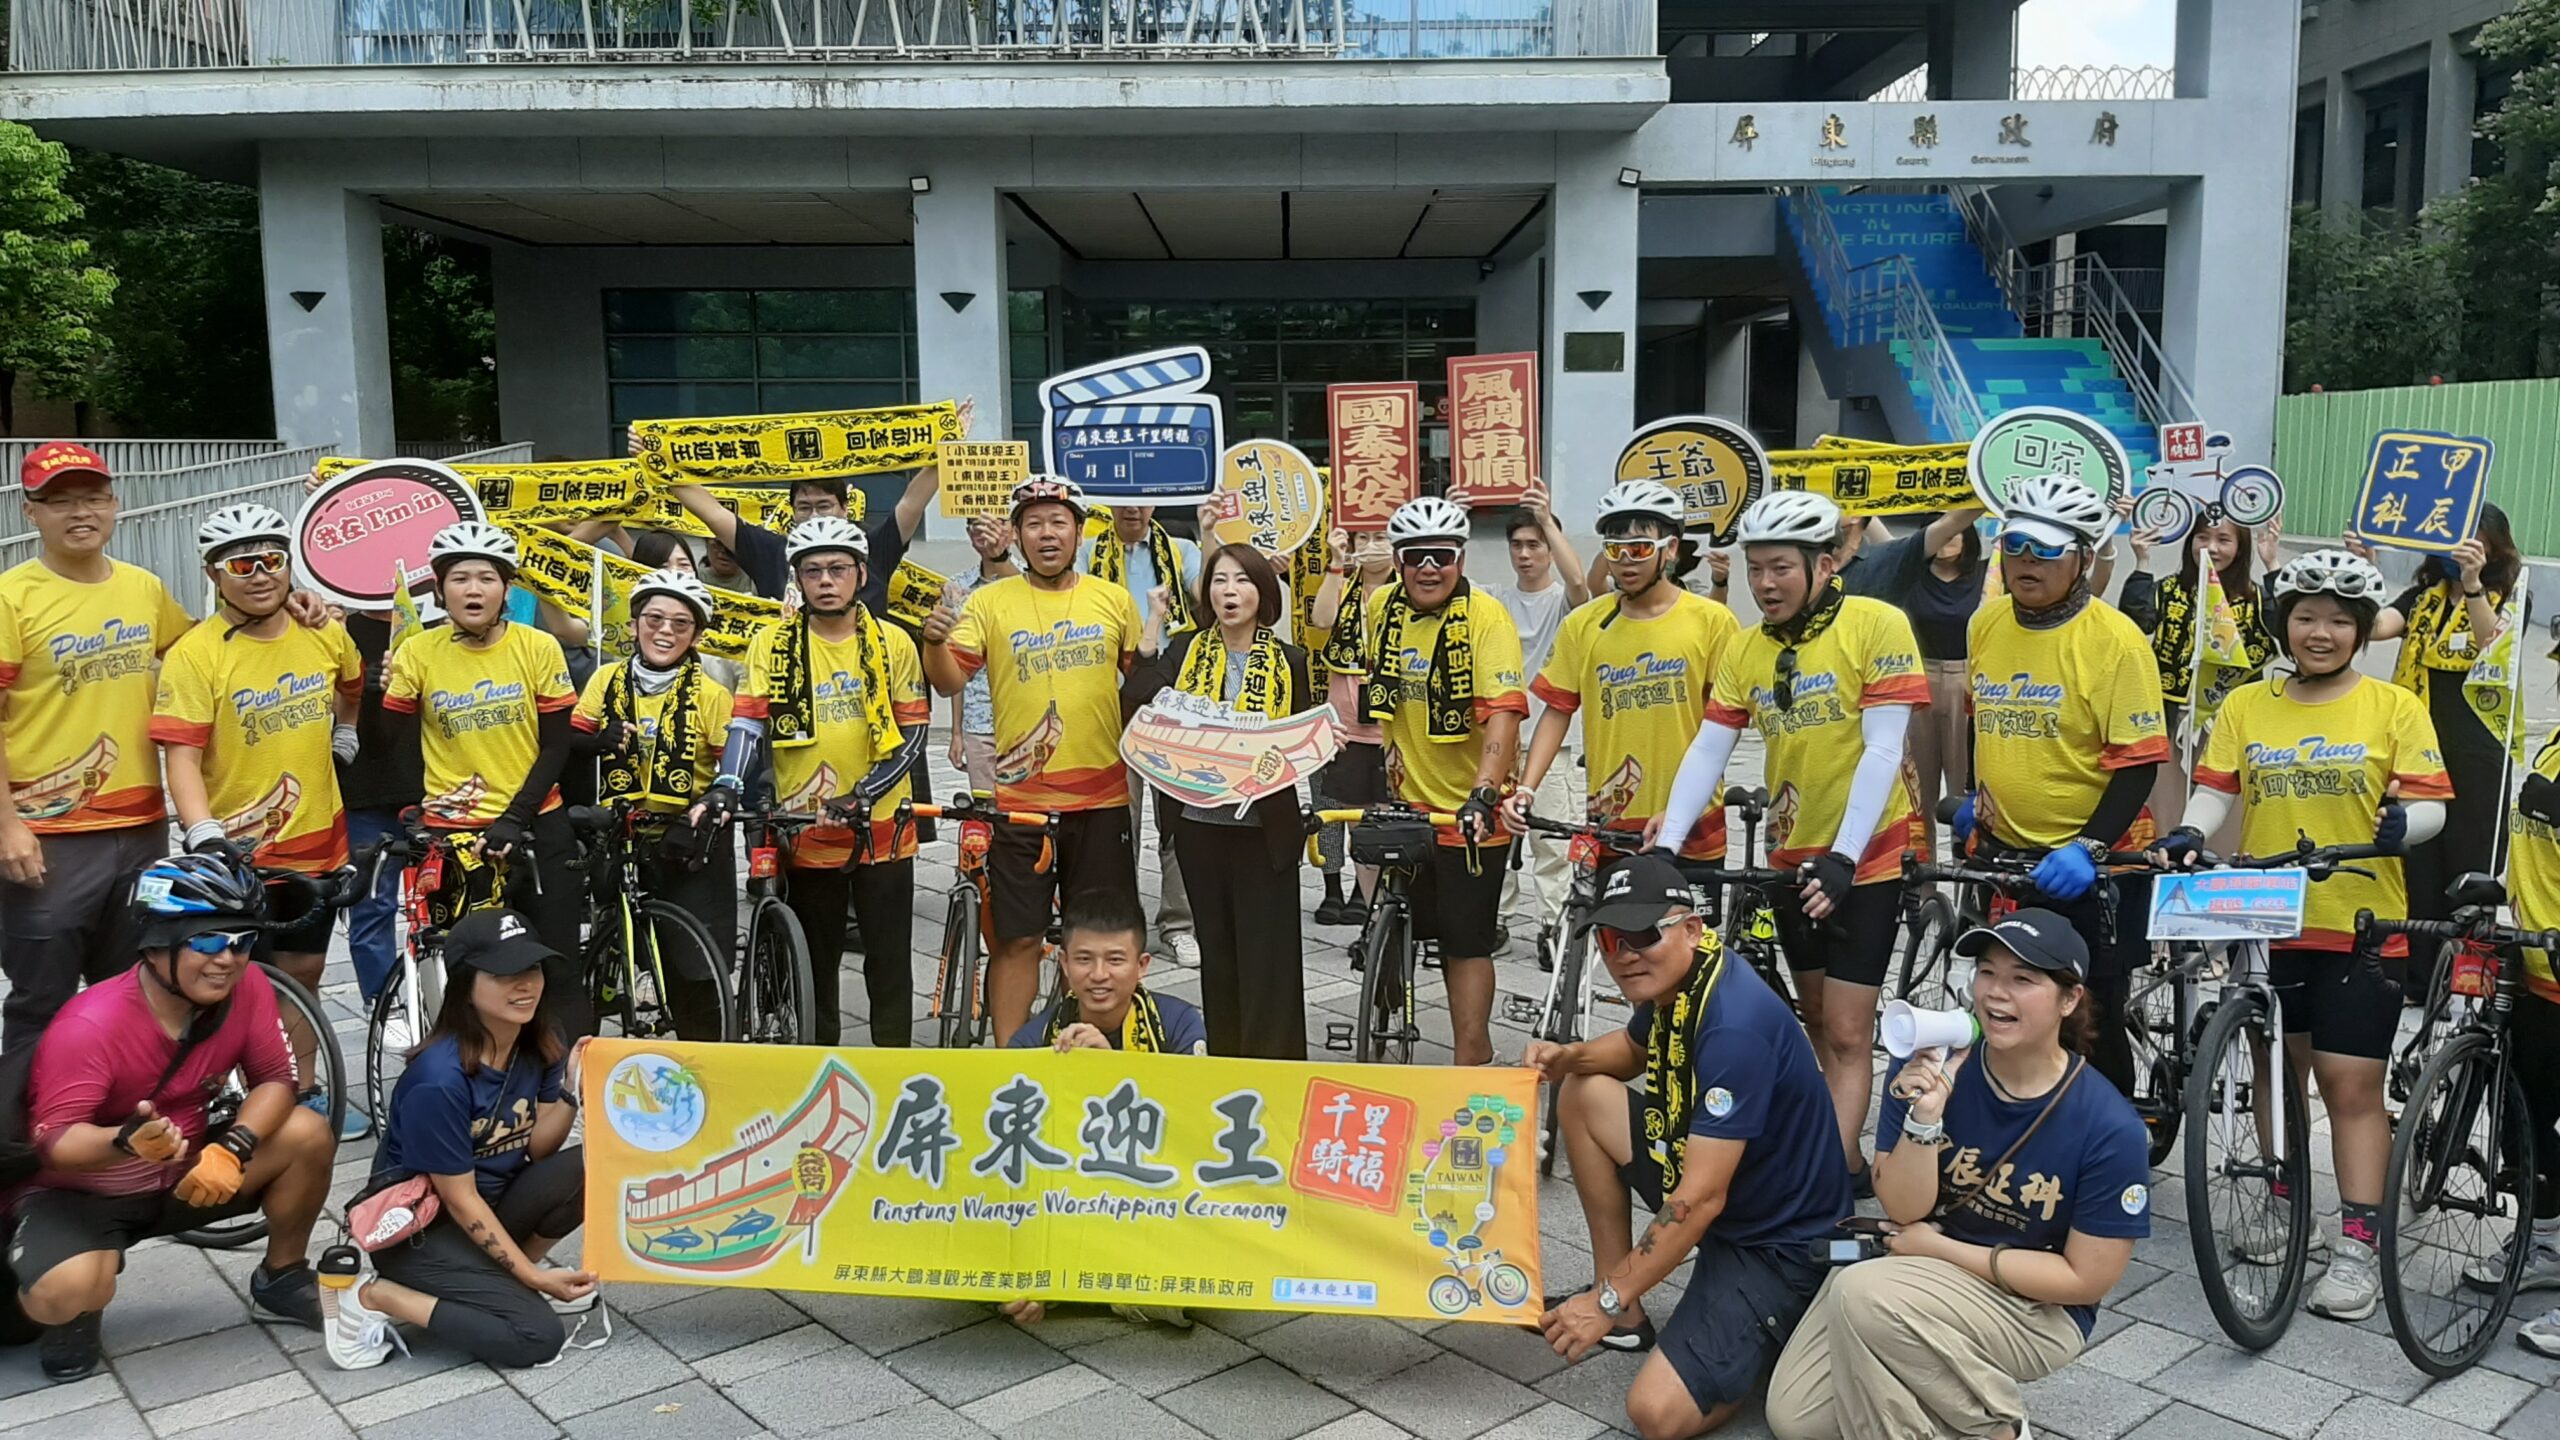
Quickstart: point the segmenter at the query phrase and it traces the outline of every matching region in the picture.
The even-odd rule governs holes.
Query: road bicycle
[[[586,874],[587,919],[580,974],[595,1004],[599,1033],[614,1032],[629,1038],[674,1038],[678,1035],[671,983],[695,983],[684,978],[697,971],[706,974],[719,1033],[683,1038],[723,1042],[736,1040],[738,1017],[730,982],[729,951],[698,918],[675,903],[648,895],[642,870],[639,823],[647,811],[628,801],[569,808],[566,819],[580,849],[568,868]],[[696,964],[682,963],[688,951]]]
[[[2411,1362],[2433,1377],[2450,1377],[2472,1366],[2494,1341],[2508,1315],[2531,1246],[2536,1138],[2515,1061],[2511,1019],[2523,993],[2522,948],[2560,954],[2560,931],[2524,931],[2497,922],[2506,889],[2489,875],[2462,875],[2450,891],[2455,907],[2448,920],[2378,920],[2367,911],[2356,916],[2359,943],[2395,936],[2444,944],[2452,959],[2448,988],[2471,1003],[2421,1069],[2394,1132],[2381,1209],[2379,1244],[2383,1296],[2393,1335]]]
[[[1703,915],[1723,915],[1721,939],[1728,954],[1740,954],[1761,976],[1775,994],[1800,1014],[1800,1004],[1778,940],[1772,895],[1803,882],[1795,873],[1759,868],[1759,842],[1770,797],[1765,787],[1728,787],[1723,800],[1728,814],[1742,829],[1742,868],[1731,869],[1677,862],[1700,896]],[[1729,887],[1736,891],[1728,905],[1721,891]]]
[[[1315,811],[1304,817],[1310,835],[1327,823],[1349,823],[1349,844],[1355,864],[1378,866],[1378,881],[1369,911],[1354,945],[1354,963],[1363,980],[1357,1019],[1327,1023],[1325,1045],[1328,1051],[1351,1053],[1357,1063],[1410,1064],[1419,1038],[1415,997],[1419,970],[1438,961],[1437,942],[1414,939],[1409,888],[1423,865],[1429,863],[1439,830],[1456,828],[1455,815],[1420,811],[1394,802],[1365,808]],[[1480,848],[1468,845],[1470,864],[1483,863]]]
[[[793,837],[816,820],[771,810],[746,810],[737,816],[746,839],[747,868],[743,887],[749,906],[740,943],[736,985],[736,1037],[746,1043],[802,1045],[816,1043],[816,1019],[813,959],[803,926],[788,904],[788,850]]]
[[[391,1098],[411,1051],[430,1030],[443,1000],[442,946],[448,929],[468,912],[505,905],[508,885],[506,868],[492,866],[480,858],[478,832],[430,830],[422,825],[422,811],[413,806],[400,816],[401,832],[381,844],[377,864],[400,861],[399,906],[404,937],[395,965],[367,1009],[364,1091],[377,1134],[387,1131]]]
[[[1599,872],[1618,858],[1643,848],[1643,834],[1590,824],[1551,821],[1532,813],[1525,817],[1527,831],[1567,838],[1571,882],[1537,937],[1537,963],[1550,976],[1543,1003],[1521,994],[1506,995],[1506,1020],[1527,1028],[1534,1039],[1565,1046],[1589,1038],[1589,1019],[1596,1004],[1628,1009],[1627,1001],[1613,989],[1600,987],[1603,968],[1590,919],[1596,904]],[[1552,1175],[1559,1154],[1560,1087],[1543,1105],[1541,1174]]]
[[[1061,821],[1056,813],[999,811],[987,797],[964,793],[946,805],[899,804],[895,823],[902,829],[920,817],[959,821],[953,882],[948,898],[928,1018],[937,1022],[937,1045],[943,1048],[974,1048],[987,1042],[992,1020],[986,997],[986,962],[994,944],[988,859],[996,823],[1042,829],[1042,846],[1034,874],[1047,874],[1055,864]],[[1060,944],[1055,897],[1041,968],[1044,987],[1056,984],[1054,959]]]

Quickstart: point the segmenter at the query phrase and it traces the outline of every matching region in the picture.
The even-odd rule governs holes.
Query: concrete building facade
[[[2479,28],[2511,8],[2512,0],[2303,0],[2294,194],[2297,203],[2318,205],[2333,221],[2363,215],[2405,222],[2429,201],[2454,191],[2497,161],[2475,132],[2477,117],[2504,97],[2506,77],[2481,71],[2475,47]]]

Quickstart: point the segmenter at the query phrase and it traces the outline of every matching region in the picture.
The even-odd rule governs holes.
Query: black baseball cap
[[[457,922],[447,934],[443,952],[448,971],[466,965],[476,970],[499,977],[518,975],[559,958],[555,951],[542,942],[523,914],[510,908],[474,911]]]
[[[1953,953],[1966,958],[1977,958],[1994,942],[2015,954],[2022,963],[2049,973],[2069,976],[2076,981],[2088,973],[2089,956],[2085,941],[2060,914],[2040,907],[2017,910],[1995,925],[1968,930],[1954,942]]]
[[[1592,916],[1593,923],[1612,930],[1635,932],[1658,925],[1665,916],[1675,911],[1695,909],[1696,899],[1688,880],[1665,855],[1649,851],[1623,859],[1609,868],[1602,878],[1597,904]]]

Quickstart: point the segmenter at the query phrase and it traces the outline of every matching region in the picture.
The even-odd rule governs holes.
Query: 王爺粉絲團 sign
[[[1026,1298],[1201,1308],[1343,1311],[1402,1318],[1526,1324],[1539,1315],[1535,1075],[1527,1070],[1317,1065],[1097,1050],[914,1050],[716,1045],[596,1039],[585,1057],[586,1267],[604,1279],[998,1301]]]
[[[1156,351],[1072,370],[1043,381],[1038,392],[1043,422],[1043,450],[1047,471],[1077,483],[1096,504],[1152,505],[1205,500],[1216,491],[1224,442],[1222,409],[1217,397],[1201,393],[1210,373],[1207,351],[1196,345]]]
[[[1665,485],[1682,498],[1686,529],[1706,535],[1714,546],[1730,544],[1741,515],[1769,484],[1770,458],[1758,439],[1742,426],[1716,417],[1694,415],[1665,418],[1643,426],[1623,445],[1614,471],[1617,484],[1649,478]]]

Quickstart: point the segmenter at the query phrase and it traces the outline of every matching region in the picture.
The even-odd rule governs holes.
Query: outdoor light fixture
[[[1622,167],[1618,173],[1618,183],[1622,186],[1632,188],[1640,186],[1643,178],[1640,170],[1632,167]]]
[[[932,187],[932,183],[929,176],[923,175],[915,175],[910,177],[909,186],[912,193],[920,195],[930,193]]]
[[[946,291],[941,293],[941,297],[955,314],[963,312],[974,298],[974,292]]]
[[[1613,292],[1606,290],[1583,290],[1576,293],[1589,309],[1596,312],[1608,301]]]
[[[316,307],[325,297],[325,292],[302,290],[288,292],[296,304],[307,313],[314,311]]]
[[[1479,260],[1477,267],[1480,279],[1490,279],[1496,271],[1496,262],[1490,258]]]

